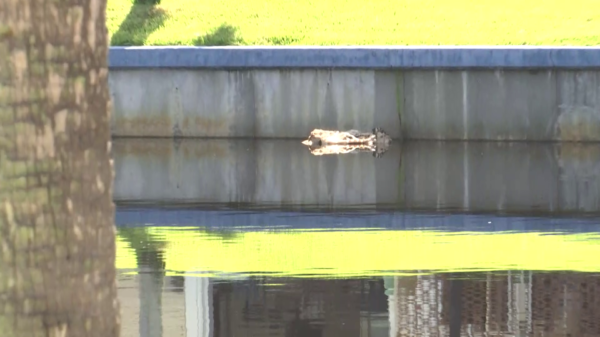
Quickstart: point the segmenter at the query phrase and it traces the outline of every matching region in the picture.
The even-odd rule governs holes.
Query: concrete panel
[[[405,138],[412,139],[443,140],[492,140],[496,141],[525,140],[531,141],[554,140],[553,126],[557,116],[556,96],[556,81],[552,71],[541,71],[537,72],[496,70],[494,71],[407,71],[404,75],[404,122],[403,129]]]
[[[359,206],[369,208],[387,208],[441,210],[453,209],[477,212],[596,212],[600,210],[600,152],[595,145],[570,143],[549,144],[460,142],[416,142],[394,143],[381,159],[367,154],[332,156],[313,156],[297,141],[205,140],[185,140],[180,142],[152,139],[118,139],[112,144],[116,171],[114,197],[115,201],[230,203],[246,203],[264,206],[316,207],[323,208]]]
[[[159,46],[157,47],[110,47],[108,63],[111,68],[187,68],[242,69],[315,68],[328,69],[335,68],[358,69],[451,69],[478,68],[555,68],[600,68],[600,48],[596,47],[494,46],[368,46],[353,47],[335,46],[309,46],[262,47],[258,46],[238,47],[203,47]]]
[[[558,105],[556,108],[558,112],[558,117],[554,128],[555,138],[566,141],[600,141],[600,72],[596,71],[574,71],[568,72],[562,71],[557,73],[558,93]]]
[[[304,138],[315,128],[350,129],[370,130],[378,126],[385,126],[388,133],[398,139],[400,132],[394,76],[378,74],[377,84],[374,71],[333,71],[319,70],[273,71],[126,70],[111,73],[109,78],[113,103],[112,132],[114,136],[143,137],[249,137],[272,138]]]
[[[465,137],[463,116],[465,112],[463,98],[463,80],[461,72],[425,71],[406,71],[403,76],[403,94],[402,123],[403,137],[407,139],[417,139],[421,138],[430,139],[443,139],[452,134],[455,138]]]
[[[145,137],[172,137],[176,136],[193,137],[209,137],[250,136],[254,134],[255,124],[254,85],[251,73],[245,72],[203,71],[132,70],[111,72],[109,79],[113,104],[113,114],[111,120],[111,128],[114,136]]]
[[[374,75],[373,71],[341,71],[337,72],[320,70],[309,70],[283,71],[259,71],[253,72],[257,93],[255,101],[257,111],[256,130],[256,135],[261,137],[304,138],[315,128],[349,129],[354,128],[365,130],[370,130],[374,127],[375,105],[374,101],[375,95]],[[391,100],[393,96],[383,98]]]
[[[373,125],[381,127],[387,132],[397,132],[396,138],[402,138],[401,125],[401,111],[403,92],[403,79],[402,72],[382,71],[376,71],[374,75],[374,93],[375,97],[374,106],[374,118]]]

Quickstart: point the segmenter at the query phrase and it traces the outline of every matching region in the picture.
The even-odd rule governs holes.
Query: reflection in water
[[[175,143],[169,140],[115,140],[113,148],[116,175],[114,197],[117,202],[178,203],[204,202],[270,205],[275,208],[283,207],[301,209],[308,207],[324,210],[349,208],[358,205],[362,208],[383,209],[411,209],[440,210],[457,209],[472,212],[532,213],[557,215],[568,213],[600,213],[600,148],[595,144],[500,143],[418,142],[392,143],[383,157],[376,158],[364,153],[352,155],[313,156],[297,141],[205,140],[201,141],[187,140]]]
[[[600,265],[597,261],[600,251],[600,238],[596,233],[549,231],[495,232],[452,232],[443,227],[425,231],[383,228],[366,230],[321,228],[304,229],[258,228],[149,227],[120,224],[118,237],[117,266],[120,271],[120,295],[124,304],[124,336],[467,336],[507,334],[517,336],[600,336]],[[138,295],[139,303],[130,303]]]
[[[597,274],[521,271],[508,271],[503,273],[438,274],[415,276],[397,276],[336,279],[250,277],[234,281],[191,276],[186,276],[180,293],[167,288],[152,293],[144,292],[145,296],[163,296],[163,305],[160,309],[165,330],[164,336],[340,336],[480,336],[484,333],[498,335],[543,336],[596,336],[600,334],[599,320],[600,316],[600,284]],[[153,309],[141,306],[122,311],[125,325],[130,325]],[[155,334],[124,328],[128,331],[123,336],[147,336]],[[142,282],[140,274],[130,285]]]
[[[423,273],[429,271],[453,271],[505,269],[512,268],[556,270],[600,271],[596,256],[600,256],[599,234],[546,235],[542,233],[498,233],[488,234],[444,233],[425,231],[381,231],[377,230],[361,231],[258,231],[245,233],[235,240],[216,239],[203,233],[202,229],[173,230],[164,228],[151,228],[152,232],[167,238],[170,244],[164,252],[169,274],[174,275],[182,271],[202,273],[208,276],[224,277],[237,274],[284,276],[289,275],[331,277],[361,275],[379,275],[396,274],[400,271],[411,273]],[[118,251],[128,251],[122,243]],[[124,263],[123,268],[135,267]]]
[[[127,228],[120,228],[118,236],[127,242],[131,248],[135,253],[138,273],[140,306],[146,308],[142,313],[139,320],[139,330],[141,336],[157,337],[163,335],[163,331],[161,313],[161,299],[165,270],[165,264],[160,249],[166,245],[144,229],[138,230]]]
[[[478,336],[600,336],[600,218],[594,217],[600,210],[600,153],[595,145],[416,143],[393,147],[381,158],[358,155],[313,157],[298,141],[146,141],[115,141],[117,253],[124,336],[226,337],[231,336],[327,336],[331,337]]]

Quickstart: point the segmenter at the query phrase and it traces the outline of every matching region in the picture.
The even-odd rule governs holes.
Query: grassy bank
[[[107,21],[112,45],[600,45],[600,14],[597,0],[501,0],[322,0],[259,1],[245,0],[162,0],[160,6],[133,5],[133,0],[108,0]]]

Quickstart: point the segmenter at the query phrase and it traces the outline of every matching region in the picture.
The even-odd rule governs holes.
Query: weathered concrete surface
[[[304,138],[315,128],[354,128],[370,131],[373,127],[381,125],[387,128],[392,137],[398,137],[400,132],[397,103],[394,93],[394,77],[387,74],[368,71],[342,72],[318,71],[210,71],[164,70],[160,69],[119,71],[111,73],[110,79],[114,109],[112,121],[112,131],[115,136],[155,136],[170,137],[175,135],[197,137],[283,137]]]
[[[368,154],[314,157],[299,141],[202,140],[185,140],[181,141],[140,139],[117,139],[112,146],[116,172],[114,195],[115,201],[159,202],[244,203],[267,206],[282,206],[328,209],[355,206],[378,208],[389,207],[434,210],[453,209],[476,212],[521,212],[545,214],[600,211],[600,151],[595,144],[564,143],[560,144],[424,142],[393,143],[382,158],[377,159]]]
[[[238,47],[206,47],[158,46],[156,47],[111,47],[109,53],[109,66],[113,68],[196,68],[224,69],[307,68],[394,69],[416,69],[513,68],[523,69],[530,68],[600,68],[600,47],[498,46],[361,46],[300,46],[262,47],[258,46]]]
[[[109,80],[113,102],[112,132],[114,136],[155,137],[247,137],[270,138],[305,138],[313,128],[354,129],[370,130],[377,126],[383,127],[393,138],[439,140],[600,141],[600,71],[550,70],[388,70],[246,70],[118,69],[111,71]]]
[[[405,138],[411,139],[460,140],[494,140],[545,141],[600,141],[600,71],[510,71],[496,70],[494,71],[412,71],[404,73],[403,90],[402,128]]]

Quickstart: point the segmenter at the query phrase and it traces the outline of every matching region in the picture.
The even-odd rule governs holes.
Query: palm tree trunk
[[[90,336],[117,337],[120,331],[119,305],[116,294],[114,207],[112,201],[113,168],[110,158],[109,97],[107,78],[107,33],[105,25],[106,0],[75,0],[57,1],[35,0],[0,0],[0,330],[2,336],[45,337]]]

